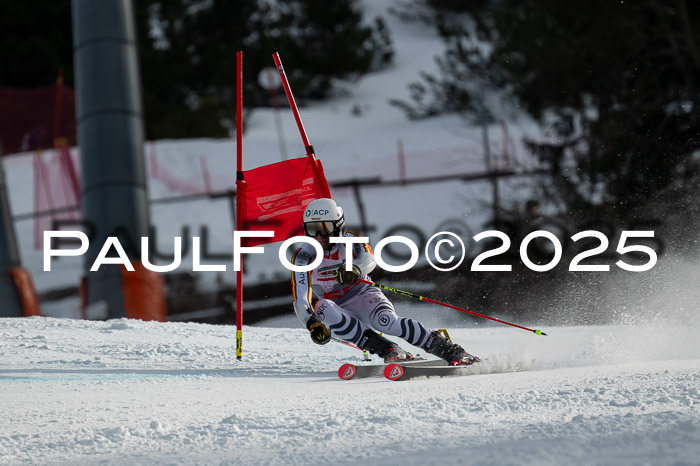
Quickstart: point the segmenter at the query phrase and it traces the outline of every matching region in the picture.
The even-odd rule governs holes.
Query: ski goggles
[[[310,237],[314,237],[318,234],[321,234],[323,236],[329,236],[333,235],[336,231],[337,227],[336,222],[330,221],[318,221],[312,222],[304,223],[304,230],[306,235]]]

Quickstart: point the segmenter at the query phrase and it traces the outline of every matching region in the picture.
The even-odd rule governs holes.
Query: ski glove
[[[336,273],[336,280],[342,285],[353,285],[357,282],[361,275],[361,270],[357,265],[353,264],[352,266],[352,270],[348,271],[347,272],[345,263],[343,262],[339,268]]]
[[[319,321],[317,317],[312,315],[307,322],[307,328],[310,332],[311,339],[315,343],[321,345],[327,344],[331,339],[331,333],[329,329],[326,325]]]

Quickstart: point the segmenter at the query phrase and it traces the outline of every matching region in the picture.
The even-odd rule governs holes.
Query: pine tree
[[[73,85],[73,60],[70,0],[57,0],[48,2],[40,0],[26,0],[22,1],[0,1],[0,76],[0,86],[13,87],[41,87],[55,84],[59,71],[63,72],[65,84]]]
[[[692,26],[700,22],[700,4],[688,0],[621,2],[594,0],[576,4],[554,0],[504,0],[478,3],[425,0],[420,18],[434,23],[447,44],[447,52],[438,59],[440,75],[425,76],[411,85],[414,102],[397,102],[411,118],[421,118],[445,112],[461,113],[472,119],[502,119],[481,97],[499,91],[539,123],[548,141],[529,140],[529,146],[549,168],[559,197],[564,199],[569,210],[587,215],[600,204],[616,206],[618,212],[631,216],[662,198],[690,200],[699,174],[697,153],[700,148],[700,91],[700,30]]]
[[[244,50],[245,107],[248,111],[257,105],[267,105],[268,95],[258,83],[258,73],[263,68],[273,66],[272,52],[281,53],[300,106],[308,99],[323,99],[343,90],[337,83],[350,80],[389,64],[393,55],[389,33],[381,19],[377,18],[370,23],[364,18],[356,0],[186,0],[134,0],[147,139],[229,136],[235,120],[235,52]],[[73,60],[70,0],[0,1],[0,86],[31,88],[55,83],[59,70],[63,70],[66,84],[73,87]]]
[[[142,39],[142,64],[149,137],[162,137],[227,136],[234,123],[235,99],[235,51],[244,50],[244,104],[249,108],[255,105],[267,105],[268,95],[258,82],[258,74],[263,68],[273,66],[272,53],[279,52],[284,62],[296,96],[302,106],[306,99],[323,99],[335,92],[337,80],[349,80],[388,64],[392,57],[391,40],[380,18],[371,26],[364,25],[362,15],[354,0],[341,0],[330,2],[319,0],[266,1],[260,0],[212,0],[204,3],[188,0],[152,1],[141,4],[141,29],[148,37]]]

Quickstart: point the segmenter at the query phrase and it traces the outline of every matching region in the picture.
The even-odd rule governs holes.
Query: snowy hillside
[[[400,175],[398,156],[399,144],[403,147],[407,179],[486,172],[482,129],[468,126],[457,116],[445,116],[417,122],[408,121],[401,111],[387,102],[391,99],[409,99],[407,84],[417,79],[421,70],[435,70],[434,56],[442,52],[443,46],[436,34],[421,24],[403,22],[387,12],[393,1],[364,1],[367,20],[380,15],[386,20],[392,34],[395,57],[392,67],[365,76],[355,83],[345,83],[347,93],[325,102],[315,102],[300,109],[303,122],[331,183],[359,178],[380,178],[384,181],[397,181]],[[150,204],[151,222],[156,228],[156,240],[159,251],[172,252],[174,236],[182,236],[183,228],[189,228],[190,236],[202,236],[203,227],[209,231],[210,252],[230,254],[233,225],[228,198],[207,199],[205,177],[209,178],[211,191],[219,192],[233,188],[235,181],[235,142],[234,138],[227,140],[156,141],[145,145],[146,166],[149,172],[149,197],[153,200],[200,193],[204,198],[174,203]],[[445,219],[462,219],[476,235],[489,218],[490,189],[486,181],[470,183],[448,182],[398,186],[374,186],[363,188],[361,192],[374,243],[393,227],[402,224],[418,225],[428,237]],[[39,292],[59,287],[77,286],[83,265],[79,258],[59,258],[55,265],[56,273],[43,272],[42,251],[34,249],[34,225],[29,218],[15,223],[23,264],[29,269]],[[272,109],[255,109],[248,119],[243,140],[245,170],[282,160]],[[33,153],[3,158],[13,215],[29,214],[34,208]],[[534,167],[522,146],[521,136],[536,133],[530,124],[513,120],[505,130],[499,124],[490,128],[490,145],[494,165],[508,152],[509,168],[521,171]],[[279,264],[275,248],[268,253],[251,258],[251,266],[246,271],[246,283],[286,279],[287,271]],[[300,157],[306,154],[293,117],[282,94],[283,107],[281,114],[283,144],[289,157]],[[359,225],[359,210],[351,188],[334,188],[333,195],[345,209],[349,225]],[[203,273],[204,283],[233,282],[233,274]],[[521,200],[527,194],[513,195],[513,188],[508,181],[502,181],[503,202],[507,205],[510,197]],[[183,258],[183,268],[191,267],[191,253]],[[289,73],[297,65],[281,59]],[[57,315],[48,306],[48,315]],[[225,263],[231,270],[231,260]]]
[[[507,328],[451,329],[452,337],[478,356],[537,361],[530,372],[391,382],[383,378],[342,381],[335,374],[341,362],[362,360],[357,351],[338,344],[316,347],[302,329],[245,328],[244,361],[235,361],[232,328],[223,326],[127,321],[90,322],[66,319],[0,319],[0,385],[4,394],[0,412],[0,464],[75,464],[352,464],[409,465],[438,464],[635,465],[698,464],[700,451],[700,350],[696,328],[679,326],[631,326],[548,328],[549,337],[541,337]]]

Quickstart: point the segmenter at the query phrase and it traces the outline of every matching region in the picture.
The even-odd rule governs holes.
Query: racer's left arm
[[[356,265],[360,271],[360,276],[365,276],[372,272],[376,268],[376,263],[372,249],[368,243],[353,244],[352,252],[353,254],[353,265]]]
[[[341,264],[336,277],[339,283],[346,285],[351,285],[357,282],[360,277],[367,276],[376,266],[376,262],[371,248],[368,243],[353,243],[352,248],[348,247],[349,251],[352,255],[352,266],[351,270],[346,270],[346,263]],[[358,236],[351,233],[347,233],[346,236]]]

